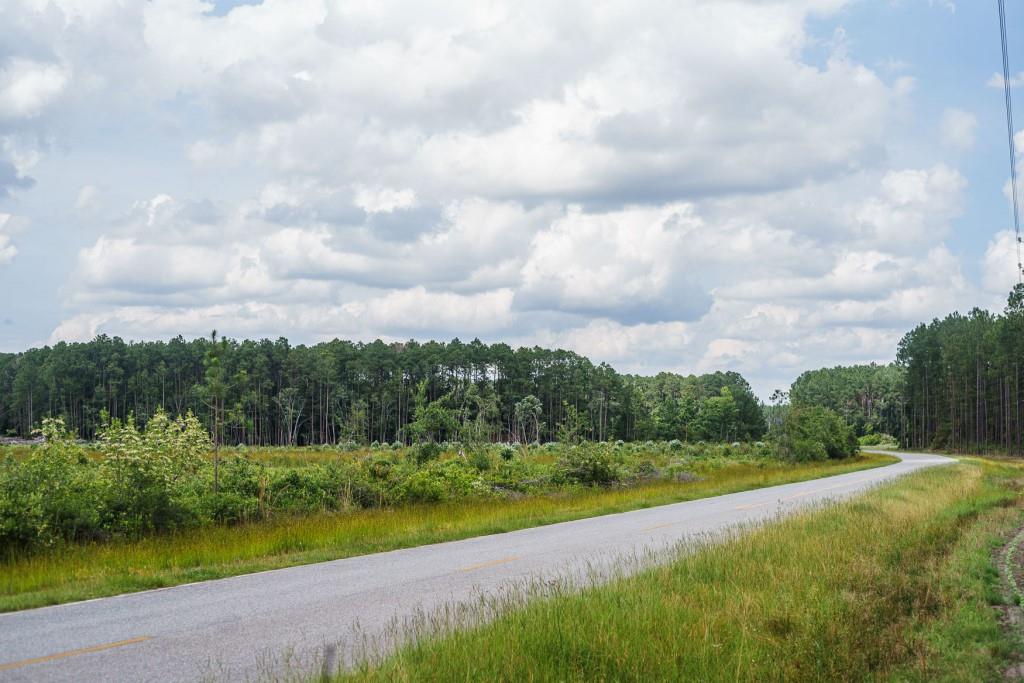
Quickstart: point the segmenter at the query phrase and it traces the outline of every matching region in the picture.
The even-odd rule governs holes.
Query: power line
[[[1018,273],[1018,283],[1024,282],[1024,267],[1021,256],[1021,235],[1019,221],[1019,206],[1017,192],[1016,153],[1015,148],[1010,75],[1007,44],[1004,0],[997,0],[999,12],[1002,55],[1003,79],[1010,158],[1011,189]]]

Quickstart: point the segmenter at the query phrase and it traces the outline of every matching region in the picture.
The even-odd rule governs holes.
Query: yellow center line
[[[4,664],[0,664],[0,671],[6,671],[21,668],[27,666],[61,659],[74,656],[98,652],[133,644],[140,643],[151,639],[151,636],[141,636],[135,638],[78,649],[35,658],[27,659]]]
[[[767,500],[766,502],[756,503],[737,506],[733,509],[738,510],[742,510],[751,509],[768,505],[772,502]]]
[[[673,526],[677,522],[671,522],[669,523],[664,523],[641,529],[641,532],[646,532],[651,531],[662,528]]]
[[[468,572],[488,568],[512,562],[520,559],[516,556],[510,556],[506,557],[461,568],[457,571]]]

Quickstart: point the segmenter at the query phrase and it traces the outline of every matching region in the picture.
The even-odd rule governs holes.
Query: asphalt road
[[[902,462],[888,466],[815,480],[482,537],[0,615],[0,681],[142,681],[255,680],[316,663],[327,643],[337,643],[342,660],[360,635],[373,638],[393,631],[393,621],[502,591],[533,579],[571,576],[613,565],[623,558],[665,549],[688,538],[713,536],[739,524],[760,522],[821,501],[846,497],[903,474],[954,461],[935,455],[901,454]]]

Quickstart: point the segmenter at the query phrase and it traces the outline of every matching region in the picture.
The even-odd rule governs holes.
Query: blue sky
[[[995,2],[810,0],[789,2],[450,2],[431,6],[399,2],[257,2],[24,0],[5,3],[0,49],[0,351],[112,333],[136,340],[207,334],[212,328],[234,337],[285,335],[299,343],[331,338],[469,338],[567,347],[634,372],[739,370],[765,395],[806,368],[892,359],[899,336],[917,322],[975,305],[999,309],[1015,277],[1007,190],[1008,158],[1001,90],[990,82],[1001,67]],[[1024,2],[1007,1],[1012,69],[1024,74]]]

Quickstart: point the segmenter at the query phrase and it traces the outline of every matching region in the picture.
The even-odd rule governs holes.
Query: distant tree
[[[567,444],[576,444],[580,443],[587,428],[586,422],[584,416],[579,413],[575,406],[567,403],[563,405],[564,419],[559,423],[557,433],[559,442]]]
[[[732,393],[728,387],[722,387],[718,396],[707,399],[703,404],[697,417],[698,428],[708,439],[724,441],[735,435],[738,422],[739,410]]]
[[[515,404],[514,411],[516,423],[518,427],[517,439],[523,442],[540,441],[541,419],[543,407],[539,399],[531,393]]]

